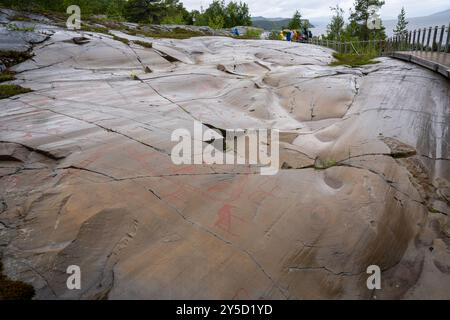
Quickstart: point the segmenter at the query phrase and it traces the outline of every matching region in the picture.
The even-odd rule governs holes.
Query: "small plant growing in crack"
[[[113,40],[119,41],[127,45],[129,45],[130,41],[128,39],[119,37],[115,35],[113,35]]]
[[[318,158],[315,160],[314,167],[317,170],[325,170],[329,168],[333,167],[337,165],[337,161],[333,159],[328,159],[322,160]]]
[[[136,41],[132,41],[136,44],[143,47],[148,48],[152,48],[153,46],[151,42],[147,42],[138,40],[134,40]]]
[[[139,80],[139,78],[136,73],[132,72],[131,71],[130,78],[133,80]]]
[[[28,32],[32,32],[36,29],[35,28],[34,26],[26,27],[21,27],[16,24],[12,23],[11,23],[6,26],[6,28],[10,31],[19,31]]]

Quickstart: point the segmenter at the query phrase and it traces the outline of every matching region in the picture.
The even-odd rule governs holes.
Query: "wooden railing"
[[[386,40],[354,41],[342,42],[344,41],[334,41],[318,38],[309,39],[308,43],[327,47],[336,51],[339,53],[370,54],[375,56],[392,55],[392,53],[399,51],[419,51],[442,52],[450,53],[450,23],[448,26],[432,27],[407,31],[404,35],[391,37]]]
[[[444,25],[440,27],[437,26],[409,31],[404,36],[397,36],[389,39],[388,44],[392,51],[422,51],[443,52],[450,53],[450,24],[447,26]]]

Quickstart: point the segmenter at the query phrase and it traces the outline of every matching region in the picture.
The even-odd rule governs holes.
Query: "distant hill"
[[[251,24],[255,27],[261,28],[268,31],[275,30],[279,30],[288,25],[290,21],[290,19],[270,20],[265,19],[263,20],[253,20]]]
[[[257,17],[252,17],[252,21],[258,21],[262,20],[271,21],[275,21],[284,20],[288,18],[277,17],[273,18],[268,18],[260,16],[255,16]]]
[[[289,18],[267,18],[259,16],[257,17],[253,17],[252,20],[252,25],[255,27],[261,28],[267,31],[276,30],[280,30],[284,27],[287,27],[291,19]],[[309,21],[306,19],[302,20],[305,21]]]
[[[406,18],[409,22],[408,26],[408,30],[412,30],[426,27],[448,25],[450,22],[450,9],[442,11],[427,16]],[[253,26],[261,28],[268,31],[275,30],[279,30],[283,27],[287,26],[291,18],[267,18],[260,16],[252,17]],[[331,17],[312,18],[309,22],[313,25],[312,29],[313,35],[318,35],[325,34],[327,26]],[[383,19],[383,25],[385,26],[387,35],[392,37],[392,35],[398,19]]]
[[[447,15],[450,19],[450,9],[443,11],[430,15],[431,16],[436,16]]]

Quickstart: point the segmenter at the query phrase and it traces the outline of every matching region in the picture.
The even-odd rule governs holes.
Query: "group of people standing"
[[[283,30],[285,31],[280,31],[279,38],[279,40],[282,40],[296,42],[306,41],[311,38],[312,38],[312,34],[311,31],[307,30],[303,32],[302,32],[298,30]]]

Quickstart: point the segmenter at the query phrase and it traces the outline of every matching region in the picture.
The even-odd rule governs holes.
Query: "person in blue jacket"
[[[286,37],[286,41],[291,41],[292,34],[291,31],[288,31]]]

